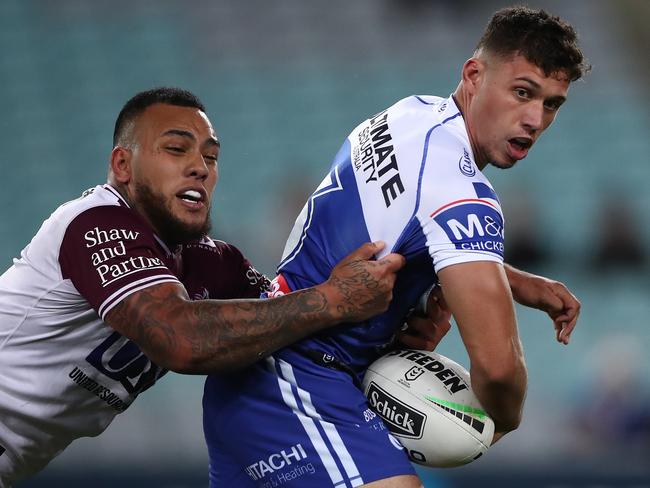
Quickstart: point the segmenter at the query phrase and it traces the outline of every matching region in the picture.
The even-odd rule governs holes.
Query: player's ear
[[[462,70],[462,78],[463,84],[470,94],[474,94],[477,90],[483,78],[486,67],[485,61],[482,60],[476,57],[472,57],[464,63]]]
[[[110,165],[111,171],[115,178],[116,182],[126,184],[131,180],[131,158],[132,154],[131,150],[121,146],[115,146],[111,152]]]

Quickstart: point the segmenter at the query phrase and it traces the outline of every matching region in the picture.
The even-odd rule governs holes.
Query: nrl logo
[[[423,374],[425,370],[422,368],[416,366],[412,366],[409,370],[405,372],[404,377],[407,381],[413,381],[415,380]]]

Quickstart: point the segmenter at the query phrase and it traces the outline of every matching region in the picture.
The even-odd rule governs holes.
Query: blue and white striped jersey
[[[393,301],[388,311],[364,323],[344,325],[303,341],[291,347],[295,351],[311,349],[329,354],[353,367],[360,374],[390,340],[402,324],[405,316],[425,291],[437,281],[436,273],[449,265],[472,261],[488,261],[503,262],[504,221],[498,199],[490,183],[476,166],[462,115],[452,97],[412,96],[398,102],[386,110],[364,121],[352,131],[334,159],[330,171],[304,206],[287,241],[274,285],[277,293],[304,288],[325,281],[336,263],[364,242],[382,240],[388,243],[384,253],[397,252],[405,256],[407,264],[398,276]]]

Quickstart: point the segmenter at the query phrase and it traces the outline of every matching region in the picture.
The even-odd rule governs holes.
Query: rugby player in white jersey
[[[108,183],[86,191],[80,198],[62,205],[47,219],[20,257],[0,278],[0,487],[4,488],[41,469],[77,437],[99,435],[111,421],[168,370],[196,374],[229,370],[249,364],[278,348],[337,323],[360,320],[387,309],[397,269],[403,264],[402,256],[391,254],[378,260],[371,259],[383,245],[368,243],[343,260],[321,284],[279,299],[258,300],[269,284],[234,246],[208,238],[211,197],[218,178],[217,161],[220,146],[202,103],[192,94],[172,87],[140,92],[125,104],[116,121]]]
[[[472,58],[463,65],[461,82],[451,97],[412,96],[371,117],[353,130],[334,159],[331,169],[303,209],[288,240],[271,294],[276,295],[309,286],[325,278],[335,261],[359,243],[371,239],[383,239],[388,248],[405,256],[408,263],[400,271],[388,312],[353,326],[325,331],[276,352],[267,359],[233,375],[211,375],[206,382],[204,397],[204,430],[210,454],[210,486],[307,488],[311,487],[420,487],[421,483],[403,450],[372,411],[359,386],[366,367],[381,354],[423,293],[437,283],[455,319],[469,355],[473,389],[496,425],[494,441],[519,426],[527,384],[526,367],[517,329],[513,300],[545,311],[552,317],[558,342],[568,343],[581,305],[562,283],[518,271],[503,264],[504,220],[497,195],[482,171],[489,165],[507,169],[523,158],[556,116],[567,95],[570,83],[580,78],[587,68],[572,27],[558,18],[536,10],[518,7],[500,10],[493,16]]]

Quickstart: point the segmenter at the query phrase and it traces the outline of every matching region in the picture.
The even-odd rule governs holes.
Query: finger
[[[436,323],[447,321],[449,321],[451,317],[451,312],[448,307],[445,300],[440,287],[436,286],[430,291],[427,302],[426,311],[426,315],[432,319]]]
[[[362,245],[342,259],[340,263],[346,263],[354,261],[363,260],[369,260],[384,249],[386,244],[382,241],[377,241],[373,242],[367,242]]]
[[[561,321],[556,322],[557,337],[558,341],[568,345],[571,335],[577,323],[577,315],[572,320],[559,322]]]
[[[403,267],[406,263],[406,259],[402,255],[395,253],[390,253],[379,260],[378,262],[386,266],[389,271],[397,271]]]
[[[432,290],[430,294],[430,296],[441,308],[448,309],[448,308],[442,289],[439,285],[436,285]]]
[[[565,323],[554,323],[554,325],[556,333],[556,338],[557,342],[567,345],[569,341],[569,337],[565,336],[563,332],[564,324]]]
[[[553,317],[557,335],[557,341],[565,344],[569,343],[571,334],[576,327],[581,305],[577,298],[565,288],[563,297],[565,301],[565,308],[560,315]]]

